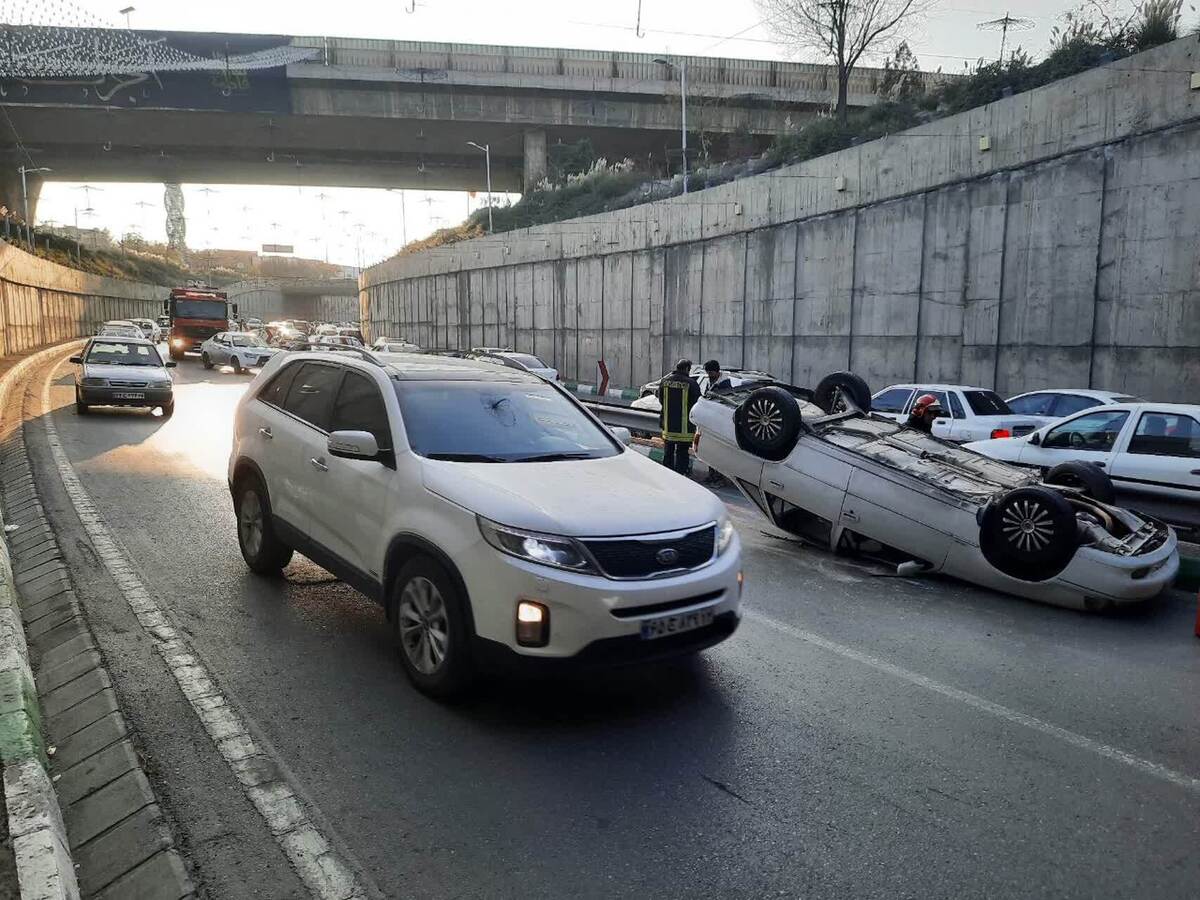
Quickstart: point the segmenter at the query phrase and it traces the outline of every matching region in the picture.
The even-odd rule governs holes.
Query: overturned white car
[[[1173,581],[1179,566],[1176,535],[1163,523],[1104,502],[1107,475],[1085,463],[1066,463],[1045,476],[992,459],[869,412],[871,395],[864,381],[850,373],[837,373],[824,379],[815,391],[783,385],[754,385],[699,400],[691,415],[700,432],[698,456],[726,476],[778,527],[830,550],[865,553],[898,564],[906,571],[941,572],[990,588],[1066,607],[1097,610],[1154,597]]]

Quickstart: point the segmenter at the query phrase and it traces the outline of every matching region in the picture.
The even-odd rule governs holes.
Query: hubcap
[[[263,521],[262,504],[255,490],[248,490],[243,495],[240,512],[239,525],[243,545],[251,556],[257,556],[261,550],[263,539]]]
[[[775,439],[781,432],[783,419],[782,412],[776,404],[769,400],[760,399],[751,403],[747,413],[747,426],[753,435],[761,440],[768,441]]]
[[[413,666],[423,674],[430,675],[437,671],[445,659],[448,646],[448,622],[445,603],[438,589],[429,579],[419,576],[410,580],[405,586],[401,594],[398,613],[401,642],[405,655]]]
[[[1038,503],[1030,500],[1020,500],[1004,511],[1002,518],[1002,531],[1009,542],[1022,551],[1038,551],[1048,546],[1054,535],[1054,526],[1049,512]]]

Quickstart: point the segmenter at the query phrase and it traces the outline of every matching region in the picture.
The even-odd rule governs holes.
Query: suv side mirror
[[[82,364],[83,360],[82,355],[75,355],[70,357],[69,362],[73,364]]]
[[[328,436],[327,443],[328,452],[333,456],[348,459],[371,460],[377,460],[380,456],[380,451],[375,436],[369,432],[348,430],[331,432]]]
[[[1031,445],[1038,446],[1041,444],[1041,437],[1038,432],[1034,432],[1029,438],[1029,442]]]
[[[632,437],[630,430],[626,427],[610,426],[609,429],[614,438],[622,444],[627,446],[631,443]]]

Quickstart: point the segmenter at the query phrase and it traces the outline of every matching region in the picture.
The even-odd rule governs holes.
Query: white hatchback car
[[[238,405],[228,473],[242,553],[252,571],[275,575],[297,549],[386,607],[407,673],[418,689],[442,697],[466,689],[476,673],[504,664],[562,665],[635,662],[698,651],[727,638],[737,628],[742,581],[739,540],[721,502],[709,492],[629,449],[561,388],[522,371],[433,356],[391,355],[386,363],[369,353],[304,351],[274,358]]]
[[[202,365],[208,370],[217,365],[231,365],[236,373],[240,373],[246,369],[264,366],[272,357],[281,352],[279,348],[270,347],[256,334],[248,332],[223,332],[210,337],[200,347]]]

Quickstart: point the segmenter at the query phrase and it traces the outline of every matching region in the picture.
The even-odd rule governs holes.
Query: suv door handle
[[[1200,476],[1200,468],[1196,469],[1191,470],[1190,474]]]
[[[859,521],[859,516],[852,510],[844,510],[842,514],[843,518],[848,521],[855,522]]]
[[[310,462],[312,466],[320,471],[328,471],[328,468],[323,457],[318,458],[311,458]]]
[[[269,427],[259,427],[259,434],[264,437],[268,439],[273,439],[273,433]]]

